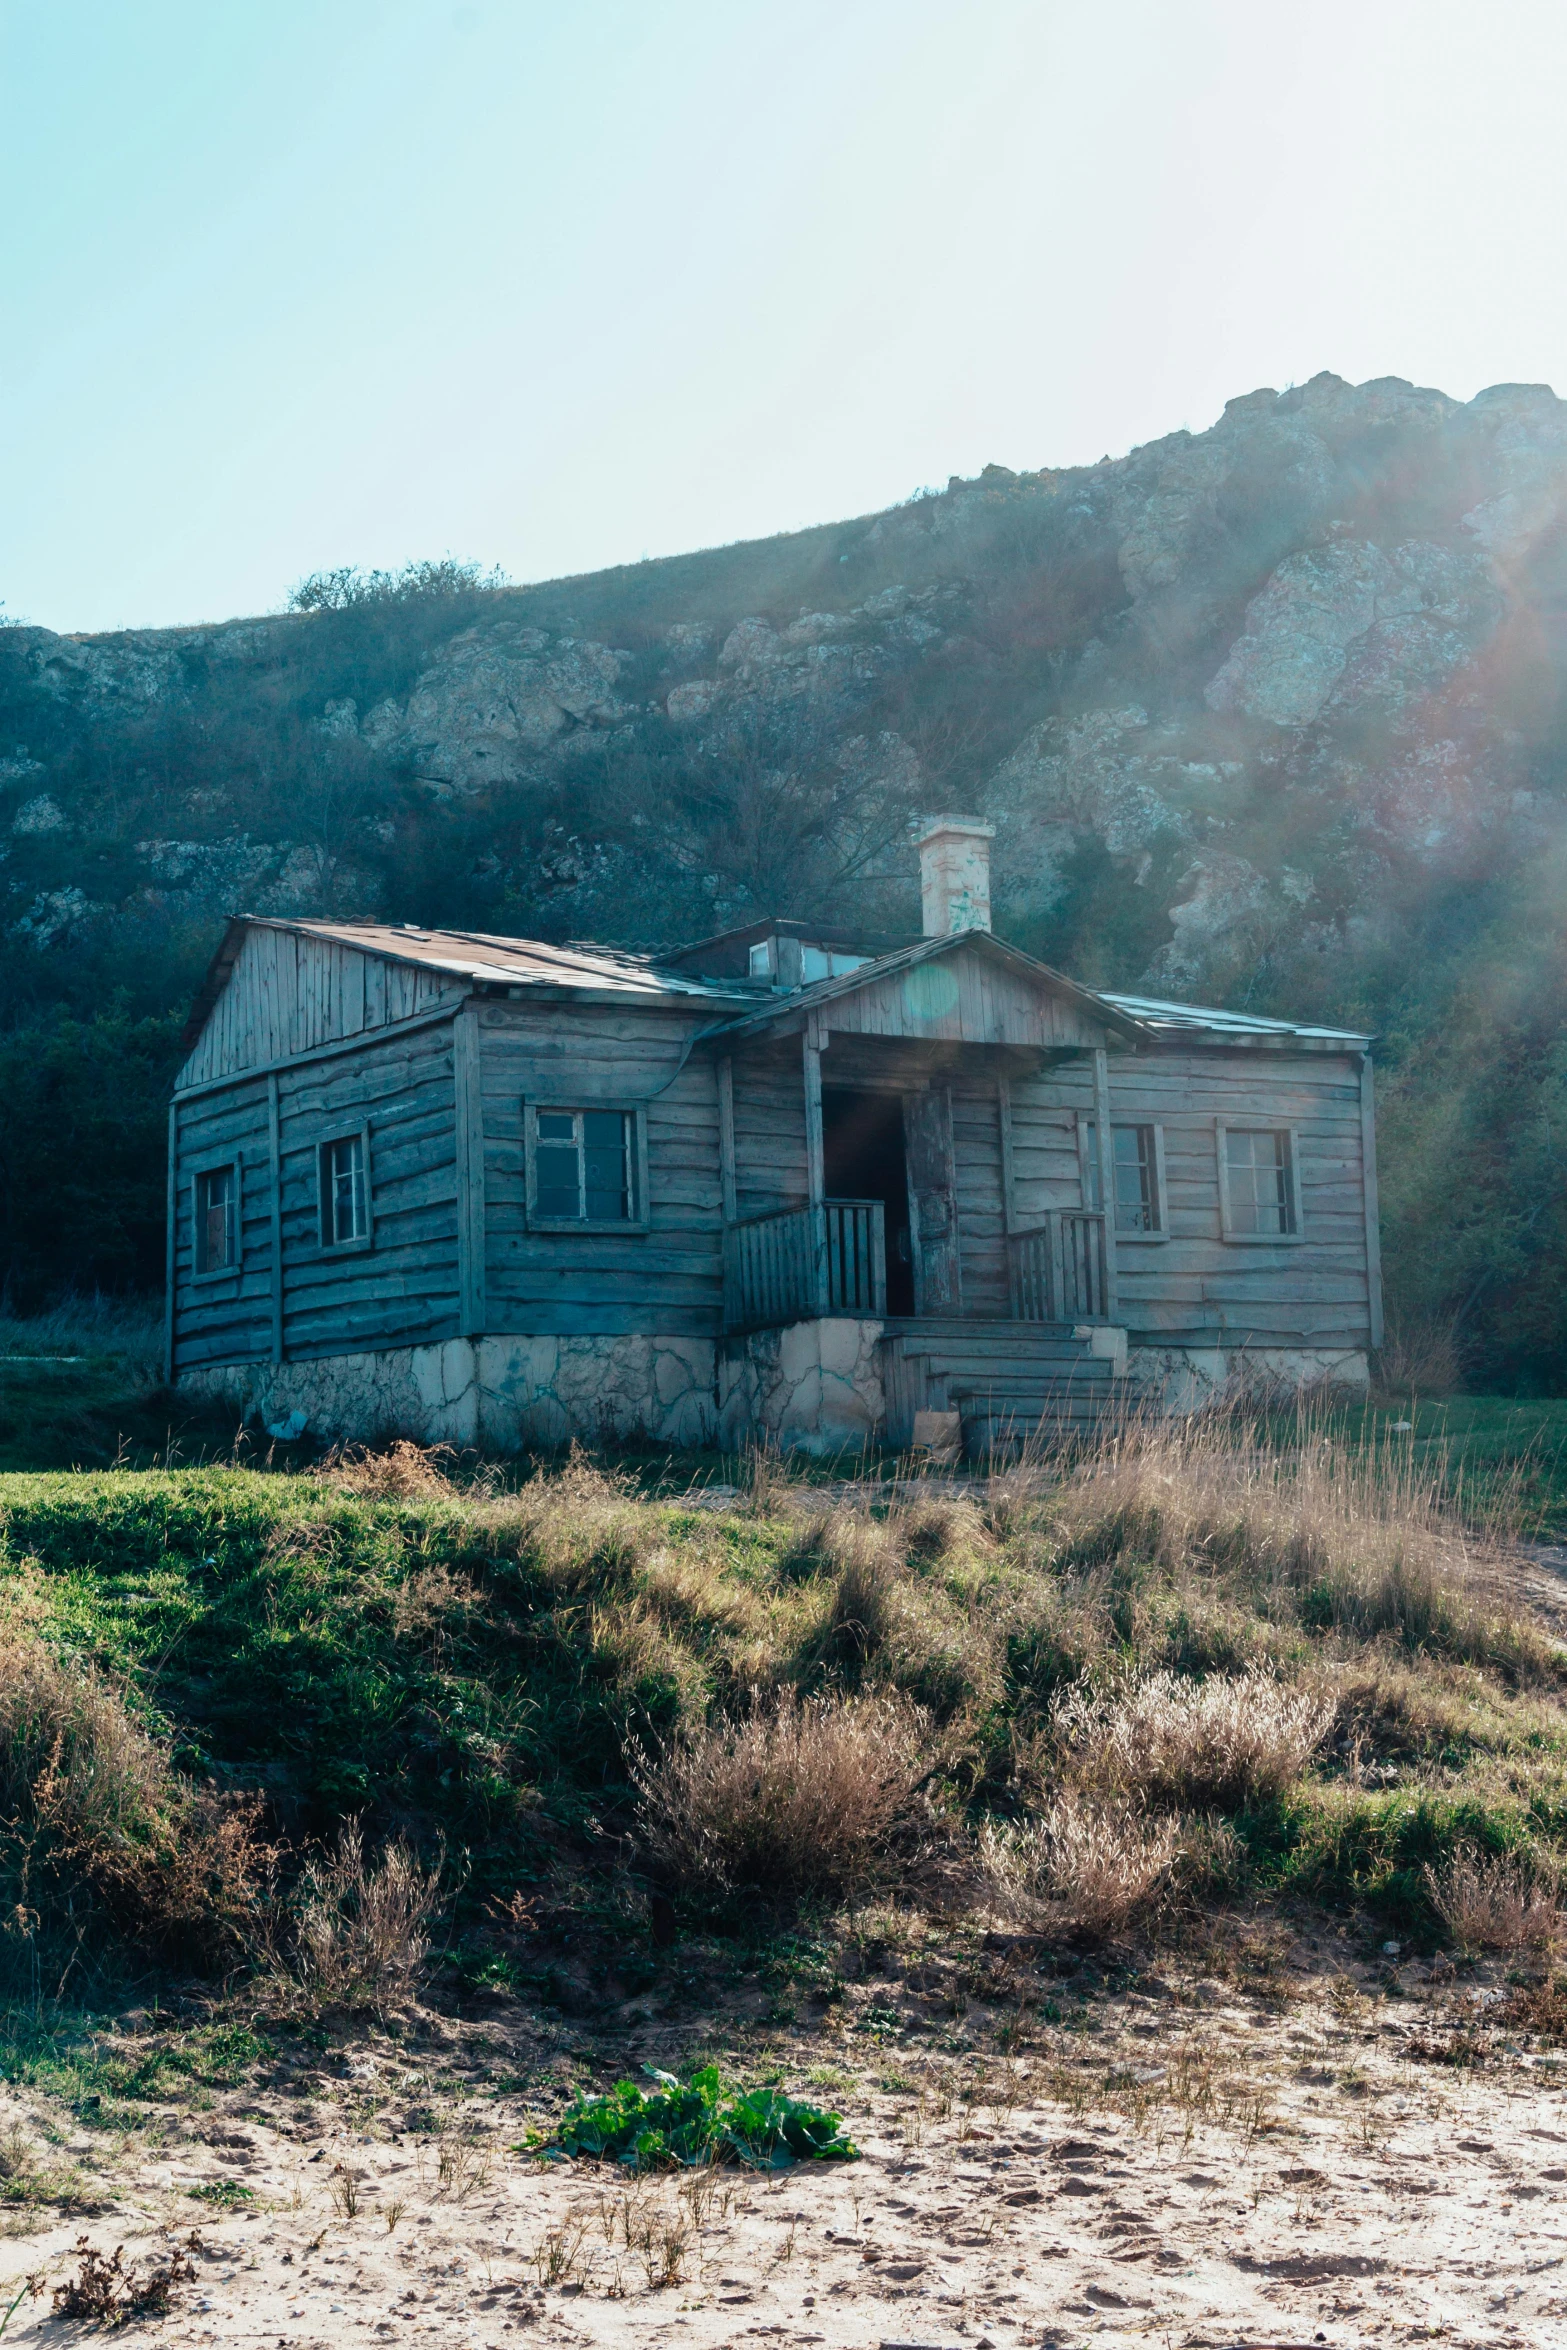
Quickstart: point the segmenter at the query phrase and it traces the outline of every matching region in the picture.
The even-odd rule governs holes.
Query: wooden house
[[[197,1001],[170,1113],[167,1352],[176,1382],[228,1395],[271,1427],[511,1447],[584,1437],[695,1445],[753,1439],[825,1449],[846,1443],[960,1429],[972,1446],[1132,1394],[1183,1409],[1240,1378],[1363,1384],[1380,1329],[1371,1065],[1366,1036],[1088,990],[1000,941],[989,930],[987,826],[944,817],[922,839],[924,936],[882,953],[794,922],[763,922],[661,957],[364,922],[235,918]]]

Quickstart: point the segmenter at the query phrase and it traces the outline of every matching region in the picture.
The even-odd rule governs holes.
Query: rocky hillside
[[[1087,979],[1370,1023],[1383,1035],[1388,1248],[1403,1318],[1435,1344],[1452,1325],[1473,1374],[1527,1384],[1567,1378],[1567,1230],[1554,1163],[1567,1112],[1560,873],[1567,844],[1567,406],[1541,387],[1496,386],[1465,405],[1395,379],[1355,387],[1327,374],[1300,388],[1246,394],[1205,434],[1179,433],[1096,467],[962,479],[883,514],[779,539],[520,590],[443,565],[315,580],[282,617],[83,639],[18,626],[0,633],[0,1011],[15,1036],[80,1017],[164,1015],[189,986],[229,909],[386,913],[395,918],[655,945],[768,910],[826,913],[885,932],[918,926],[907,818],[936,805],[979,809],[996,819],[998,926]],[[12,1199],[12,1277],[40,1277],[39,1241],[18,1244]]]

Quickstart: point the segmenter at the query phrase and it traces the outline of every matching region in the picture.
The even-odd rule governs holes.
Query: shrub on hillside
[[[380,2007],[412,1992],[428,1955],[430,1923],[441,1898],[441,1867],[425,1868],[406,1839],[393,1839],[377,1861],[368,1856],[359,1821],[343,1823],[334,1848],[308,1859],[294,1897],[295,1935],[292,1972],[305,1991],[317,2004]]]
[[[1181,1849],[1181,1824],[1170,1818],[1152,1819],[1121,1796],[1093,1797],[1065,1789],[1037,1819],[1019,1825],[990,1823],[980,1832],[979,1855],[983,1894],[991,1907],[1023,1926],[1098,1940],[1121,1933],[1149,1909],[1168,1884]]]
[[[1080,1785],[1114,1793],[1138,1803],[1193,1810],[1229,1810],[1279,1793],[1298,1776],[1333,1722],[1333,1705],[1315,1692],[1286,1686],[1264,1671],[1192,1681],[1161,1671],[1142,1681],[1100,1695],[1080,1688],[1067,1692],[1052,1709],[1051,1724],[1068,1769]]]
[[[1460,1944],[1470,1949],[1512,1950],[1555,1947],[1567,1932],[1557,1872],[1516,1855],[1485,1855],[1468,1846],[1460,1848],[1443,1868],[1424,1870],[1426,1885],[1434,1908]]]
[[[652,1863],[678,1887],[714,1896],[741,1891],[779,1898],[850,1893],[891,1872],[898,1851],[912,1840],[928,1724],[916,1708],[897,1698],[800,1700],[788,1693],[769,1705],[755,1699],[746,1715],[677,1737],[659,1753],[633,1748],[629,1770],[638,1796],[641,1841]]]
[[[81,1938],[106,1925],[187,1961],[231,1958],[252,1947],[275,1858],[259,1832],[258,1804],[193,1785],[175,1770],[164,1747],[133,1721],[119,1693],[87,1665],[59,1657],[23,1623],[13,1622],[0,1630],[0,1849],[13,1920],[30,1932],[67,1928]]]

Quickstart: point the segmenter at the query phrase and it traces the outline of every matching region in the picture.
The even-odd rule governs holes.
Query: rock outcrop
[[[1301,387],[1243,395],[1207,433],[1177,433],[1100,466],[1026,474],[997,466],[876,517],[789,539],[532,590],[492,589],[352,615],[325,611],[99,638],[0,631],[0,932],[35,948],[149,921],[190,931],[232,907],[415,912],[427,918],[654,938],[810,898],[841,921],[915,919],[903,816],[959,799],[996,819],[1000,915],[1020,936],[1072,953],[1090,866],[1127,912],[1105,976],[1199,991],[1375,934],[1453,873],[1525,863],[1561,831],[1556,713],[1567,684],[1567,408],[1543,387],[1497,386],[1465,404],[1392,378],[1356,387],[1326,374]]]

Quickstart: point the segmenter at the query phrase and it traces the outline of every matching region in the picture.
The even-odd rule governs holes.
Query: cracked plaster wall
[[[456,1339],[425,1347],[384,1349],[284,1364],[226,1366],[183,1376],[185,1389],[231,1398],[245,1416],[276,1424],[296,1410],[306,1413],[311,1433],[359,1443],[402,1434],[422,1442],[514,1448],[565,1444],[575,1437],[591,1441],[649,1441],[689,1447],[713,1442],[717,1433],[713,1342],[696,1338],[637,1335]]]
[[[402,1434],[425,1443],[475,1444],[480,1436],[480,1400],[471,1341],[455,1339],[425,1346],[382,1349],[287,1363],[217,1366],[180,1375],[181,1390],[231,1399],[244,1416],[277,1425],[295,1411],[305,1413],[311,1433],[359,1443]]]
[[[886,1405],[877,1347],[884,1325],[878,1320],[832,1317],[799,1322],[778,1330],[761,1331],[728,1343],[719,1361],[720,1425],[725,1443],[733,1444],[763,1434],[784,1449],[826,1454],[877,1437],[885,1424]]]
[[[1130,1346],[1126,1357],[1126,1374],[1137,1405],[1180,1417],[1225,1399],[1261,1392],[1297,1392],[1303,1388],[1325,1387],[1363,1392],[1369,1384],[1369,1360],[1362,1350],[1291,1348],[1224,1349]]]

